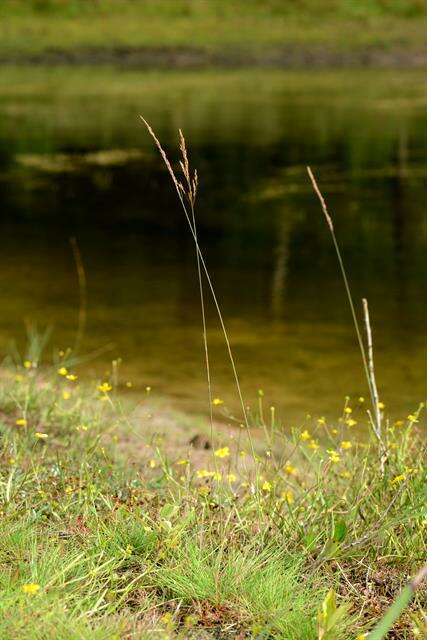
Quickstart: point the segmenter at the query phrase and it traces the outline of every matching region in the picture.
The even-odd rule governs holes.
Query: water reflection
[[[84,348],[89,351],[114,341],[114,350],[90,365],[98,374],[104,371],[110,359],[120,354],[125,362],[125,377],[133,380],[136,390],[149,384],[195,412],[206,405],[198,298],[192,241],[163,167],[136,117],[140,111],[152,122],[171,154],[176,154],[176,129],[184,126],[201,180],[198,214],[199,234],[228,323],[246,395],[253,397],[260,386],[291,422],[306,413],[330,414],[338,411],[343,395],[364,393],[364,384],[349,315],[328,233],[306,176],[305,164],[313,165],[329,202],[357,299],[368,296],[375,329],[378,375],[384,400],[397,411],[407,411],[425,397],[426,244],[427,228],[425,216],[427,137],[426,97],[417,74],[296,74],[273,72],[139,74],[99,70],[6,70],[0,81],[0,189],[2,248],[0,280],[0,338],[3,350],[14,336],[23,339],[22,320],[54,325],[53,343],[62,347],[72,344],[76,325],[78,293],[68,237],[76,235],[85,262],[89,292],[88,327]],[[233,405],[232,378],[215,312],[209,305],[209,336],[216,393]]]

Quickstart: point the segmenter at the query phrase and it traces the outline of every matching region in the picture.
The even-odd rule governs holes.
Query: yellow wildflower
[[[404,425],[404,421],[402,420],[397,420],[394,424],[395,427],[400,427]]]
[[[335,427],[333,430],[332,428],[332,433],[333,435],[337,435],[338,433],[338,431]]]
[[[166,612],[161,618],[161,621],[163,624],[170,625],[173,620],[172,614],[170,612]]]
[[[157,463],[156,464],[156,460],[152,459],[149,462],[149,467],[151,468],[155,468]]]
[[[347,479],[351,478],[351,473],[347,470],[344,471],[340,474],[342,478],[346,478]]]
[[[284,468],[285,473],[286,473],[289,475],[296,475],[297,471],[297,469],[290,464],[286,464]]]
[[[414,474],[418,473],[418,469],[417,468],[407,467],[406,465],[405,470],[405,472],[408,474]]]
[[[35,435],[36,438],[44,440],[43,439],[48,439],[48,434],[39,432],[36,432]]]
[[[357,421],[352,418],[350,418],[346,420],[346,424],[350,427],[355,426],[357,423]]]
[[[194,626],[197,622],[197,618],[193,616],[189,615],[186,615],[184,619],[184,625],[186,628],[190,628]]]
[[[107,382],[103,382],[97,387],[100,392],[105,394],[112,390],[112,386]]]
[[[365,402],[365,398],[361,396],[358,398],[358,402],[361,404],[363,404]]]
[[[262,485],[262,490],[266,492],[270,492],[272,488],[272,486],[270,482],[266,481],[264,481]]]
[[[237,480],[237,476],[235,474],[231,473],[230,472],[227,476],[227,480],[231,483],[235,482]]]
[[[29,360],[25,360],[23,364],[24,366],[24,368],[29,369],[32,367],[32,362]]]
[[[341,448],[345,450],[352,448],[352,442],[350,441],[342,441],[341,444]]]
[[[133,385],[134,384],[130,381],[128,381],[125,383],[127,388],[131,388]]]
[[[287,502],[288,504],[292,504],[294,501],[294,496],[292,491],[290,490],[286,490],[288,491],[283,491],[281,494],[281,498]]]
[[[309,432],[307,431],[309,430],[305,430],[300,434],[300,438],[302,441],[306,441],[310,439],[311,437]]]
[[[223,458],[227,457],[230,455],[230,451],[228,446],[227,446],[220,448],[215,451],[214,454],[216,457]]]
[[[378,407],[380,410],[384,410],[385,408],[385,404],[382,402],[378,402]]]
[[[222,399],[218,398],[214,398],[212,402],[213,405],[216,406],[222,405],[224,401]]]
[[[22,591],[27,594],[33,595],[37,593],[40,589],[40,585],[35,583],[27,583],[29,584],[24,584],[22,587]]]
[[[146,391],[148,395],[151,391],[151,386],[146,386]]]
[[[73,488],[71,486],[67,486],[65,489],[65,493],[67,494],[71,494],[73,492]]]
[[[27,424],[27,420],[23,418],[20,418],[16,420],[15,424],[18,426],[26,426]]]
[[[67,376],[68,372],[68,370],[63,366],[58,369],[58,374],[62,376]]]
[[[64,400],[68,400],[71,396],[71,393],[69,391],[65,390],[62,392],[62,396]]]
[[[214,472],[206,470],[207,469],[201,469],[196,472],[196,476],[201,479],[203,478],[212,477],[214,474]]]
[[[325,417],[322,417],[317,420],[318,424],[322,426],[326,425],[326,421]]]
[[[198,488],[198,493],[203,496],[207,496],[210,492],[210,487],[206,486],[202,486]]]
[[[77,375],[73,374],[70,374],[66,375],[66,378],[70,381],[76,381],[77,379]]]
[[[319,445],[317,441],[313,439],[312,439],[308,445],[309,448],[315,451],[319,449]]]
[[[417,423],[418,421],[417,417],[415,415],[411,414],[410,413],[407,417],[408,421],[412,423]]]
[[[393,485],[398,484],[404,481],[406,478],[405,474],[401,474],[396,476],[391,480],[390,479],[390,484]]]
[[[24,379],[22,375],[21,374],[17,374],[15,377],[15,381],[17,382],[21,382]]]
[[[332,463],[336,463],[340,461],[340,457],[338,453],[334,450],[328,450],[329,458],[329,459]]]
[[[181,459],[176,462],[177,465],[185,465],[189,464],[189,460],[187,459]]]
[[[348,415],[350,415],[352,412],[352,408],[350,407],[345,407],[344,409],[344,413]]]

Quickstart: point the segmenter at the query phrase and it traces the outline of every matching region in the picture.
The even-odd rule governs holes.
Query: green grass
[[[372,626],[426,557],[425,448],[421,441],[422,415],[413,415],[404,424],[390,422],[386,433],[387,461],[384,475],[379,471],[378,452],[363,423],[366,414],[363,401],[346,401],[346,410],[331,424],[310,420],[300,429],[288,432],[277,417],[264,423],[262,416],[269,413],[260,395],[259,411],[250,424],[256,451],[255,459],[249,455],[245,435],[238,428],[218,429],[216,447],[227,447],[222,458],[187,444],[194,433],[162,428],[162,415],[152,415],[154,405],[149,394],[140,407],[134,407],[115,390],[121,385],[116,366],[107,386],[67,378],[74,365],[68,354],[55,356],[53,363],[40,365],[40,349],[32,349],[25,364],[7,362],[2,369],[0,395],[0,489],[1,507],[0,564],[0,638],[140,638],[264,638],[290,640],[351,639]],[[422,592],[395,626],[395,638],[409,638],[421,620]],[[329,589],[337,594],[338,612],[325,636],[318,629],[318,613]],[[25,592],[34,583],[34,593]]]
[[[305,0],[284,1],[280,0],[180,0],[92,0],[3,0],[0,9],[0,54],[12,56],[42,52],[51,48],[67,51],[89,47],[107,49],[118,47],[200,47],[204,50],[225,53],[229,51],[264,52],[266,47],[273,49],[288,46],[326,48],[333,51],[362,51],[364,47],[424,49],[427,18],[427,9],[424,0],[366,0],[341,2],[337,0],[320,0],[316,3]]]

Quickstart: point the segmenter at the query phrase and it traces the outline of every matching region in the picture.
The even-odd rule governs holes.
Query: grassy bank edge
[[[61,357],[52,367],[42,367],[34,360],[3,369],[0,397],[2,532],[0,550],[2,593],[1,637],[102,638],[108,633],[117,638],[210,638],[220,629],[224,637],[269,637],[285,640],[352,639],[369,629],[425,558],[425,447],[422,443],[421,413],[412,414],[403,424],[388,420],[387,444],[388,458],[384,474],[380,470],[377,447],[360,436],[363,405],[359,400],[347,401],[341,416],[331,425],[321,420],[287,433],[283,430],[279,418],[265,420],[262,399],[251,427],[257,450],[252,458],[244,434],[236,427],[219,430],[214,450],[205,438],[192,439],[179,427],[174,433],[147,397],[133,407],[116,392],[117,377],[80,384],[72,363]],[[422,629],[422,592],[395,625],[396,638],[409,638],[410,629]],[[333,589],[337,615],[327,619],[317,618],[328,589]],[[34,618],[31,634],[24,628],[29,617]],[[223,411],[218,398],[214,410]]]
[[[185,0],[172,3],[135,2],[81,3],[77,2],[35,4],[4,1],[0,10],[0,60],[11,62],[94,64],[115,63],[131,66],[236,66],[251,65],[284,67],[301,66],[425,66],[427,54],[425,39],[427,11],[414,3],[413,12],[397,7],[384,10],[381,3],[360,2],[357,11],[343,3],[320,2],[314,7],[300,1],[287,8],[281,3],[246,3],[240,0],[220,6],[214,2],[192,3]]]

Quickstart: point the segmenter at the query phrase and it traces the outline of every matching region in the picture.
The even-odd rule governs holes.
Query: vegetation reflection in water
[[[381,395],[393,411],[407,413],[425,396],[426,228],[424,214],[427,137],[426,96],[418,73],[335,72],[322,74],[267,72],[140,73],[109,70],[17,69],[4,70],[0,87],[0,200],[2,209],[1,340],[3,350],[17,333],[17,319],[24,318],[41,326],[54,325],[53,344],[64,348],[74,341],[79,293],[68,238],[77,237],[88,277],[88,325],[82,351],[89,352],[114,342],[114,348],[93,362],[93,368],[103,372],[113,357],[123,356],[125,372],[137,391],[148,384],[184,408],[197,412],[206,407],[194,248],[171,191],[165,188],[164,170],[137,118],[143,112],[174,154],[176,127],[183,126],[201,177],[198,230],[227,320],[246,396],[254,399],[260,386],[291,422],[308,411],[321,415],[336,414],[339,397],[366,393],[352,328],[330,242],[304,170],[308,162],[315,168],[336,220],[336,228],[357,298],[369,297],[374,328]],[[210,309],[209,338],[212,354],[215,395],[234,407],[229,367],[214,311]]]

